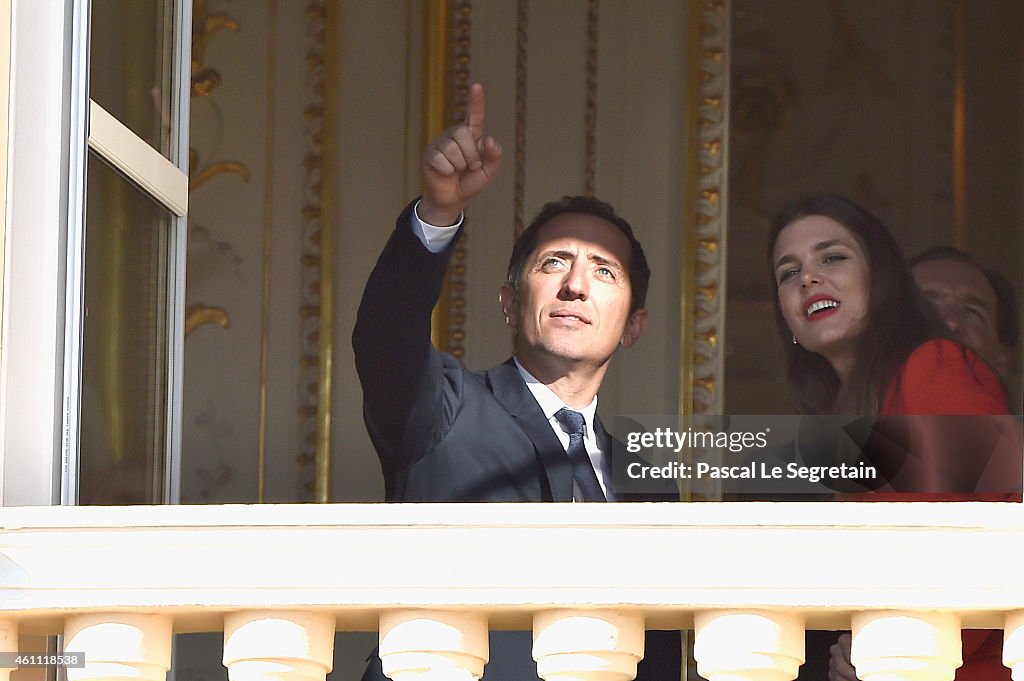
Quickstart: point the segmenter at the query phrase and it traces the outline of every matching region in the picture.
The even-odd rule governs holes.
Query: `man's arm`
[[[411,204],[401,215],[367,282],[359,308],[352,339],[356,366],[363,392],[366,423],[379,454],[389,467],[402,465],[403,461],[394,457],[415,457],[434,440],[430,432],[439,426],[436,416],[441,405],[443,373],[441,359],[431,346],[431,313],[442,288],[450,248],[438,254],[429,252],[413,233],[411,223]],[[414,449],[410,444],[420,444],[424,447]],[[430,405],[430,411],[421,405]]]
[[[441,358],[430,345],[431,314],[442,287],[448,258],[455,239],[442,253],[431,253],[413,232],[411,224],[414,219],[411,205],[402,214],[367,283],[358,313],[353,338],[357,372],[364,392],[364,412],[370,433],[386,467],[400,466],[416,458],[442,435],[447,421],[443,415],[452,413]],[[440,227],[455,223],[466,206],[491,182],[500,162],[501,150],[492,138],[483,136],[484,102],[482,87],[474,84],[466,124],[447,129],[424,153],[421,166],[424,190],[417,212],[424,221]]]

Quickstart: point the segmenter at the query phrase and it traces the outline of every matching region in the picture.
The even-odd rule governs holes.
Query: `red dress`
[[[950,340],[936,339],[918,346],[904,364],[899,382],[889,389],[880,411],[880,415],[973,415],[1009,414],[1006,398],[998,378],[990,366],[972,350]]]
[[[887,477],[889,485],[865,496],[861,500],[884,501],[1020,501],[1020,493],[1007,492],[1007,481],[1021,481],[1024,476],[1020,430],[1016,420],[1010,415],[1004,391],[996,374],[974,351],[950,340],[939,339],[926,342],[914,350],[903,366],[899,378],[887,392],[880,411],[881,420],[877,428],[882,446],[889,444],[892,452],[901,457],[896,464],[898,472]]]
[[[926,415],[1009,415],[1008,405],[999,380],[993,370],[971,350],[949,340],[934,340],[921,345],[913,352],[904,365],[898,383],[888,390],[880,412],[880,416]],[[1003,634],[1002,630],[964,630],[962,634],[963,664],[956,672],[956,681],[1010,681],[1010,671],[1001,661]],[[923,454],[916,460],[920,465],[916,476],[908,476],[916,490],[941,488],[942,481],[935,474],[957,469],[955,463],[948,460],[957,449],[948,445],[949,427],[944,430],[939,420],[936,428],[920,427],[910,434],[916,448]],[[1012,418],[997,420],[993,431],[979,422],[978,428],[986,430],[982,436],[1001,438],[996,444],[1002,443],[984,474],[989,479],[1000,475],[1019,480],[1022,476],[1020,432]],[[883,491],[843,497],[867,501],[1020,501],[1020,494],[989,492],[936,492],[911,494]],[[968,436],[974,439],[979,433],[973,432]]]

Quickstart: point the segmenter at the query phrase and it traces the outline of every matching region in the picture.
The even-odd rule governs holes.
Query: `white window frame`
[[[0,150],[8,150],[8,131],[10,120],[10,93],[12,14],[11,0],[0,0]],[[2,275],[6,272],[5,264],[7,224],[7,196],[6,191],[8,174],[7,153],[0,155],[0,188],[5,189],[0,195],[0,314],[4,309],[3,299],[5,279]],[[5,403],[3,386],[4,362],[6,339],[4,332],[6,325],[0,322],[0,435],[4,430],[5,416],[3,407]],[[0,437],[0,507],[3,507],[4,488],[3,443]]]
[[[182,363],[189,109],[191,1],[181,0],[174,16],[177,39],[173,58],[178,79],[171,103],[175,116],[170,162],[88,99],[89,0],[13,0],[11,26],[10,110],[5,254],[0,361],[0,506],[76,504],[80,397],[86,164],[90,147],[174,214],[169,268],[173,282],[170,300],[167,437],[164,499],[173,503],[179,499]]]

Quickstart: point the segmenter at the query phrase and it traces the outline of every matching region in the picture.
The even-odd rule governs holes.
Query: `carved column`
[[[67,668],[68,681],[106,680],[163,681],[170,666],[172,634],[172,619],[165,615],[121,613],[94,613],[68,617],[65,623],[64,636],[64,650],[84,653],[86,663],[84,668]]]
[[[0,619],[0,653],[14,653],[18,652],[18,626],[16,621]],[[8,668],[0,667],[0,681],[7,681],[13,668]]]
[[[962,651],[959,616],[952,613],[885,611],[855,613],[852,622],[853,634],[851,660],[856,668],[858,676],[865,681],[951,681],[962,662]]]
[[[636,677],[636,667],[644,652],[644,620],[642,614],[625,612],[560,610],[538,613],[534,618],[534,634],[533,655],[537,663],[539,676],[547,681],[628,681]]]
[[[483,614],[440,611],[397,611],[384,613],[381,617],[379,628],[379,650],[384,674],[396,681],[416,681],[441,678],[445,681],[469,681],[480,677],[489,655],[487,618]]]
[[[789,681],[796,678],[800,665],[805,661],[804,640],[804,621],[801,615],[776,612],[748,611],[708,611],[696,613],[694,652],[699,674],[710,681]]]
[[[1004,642],[1002,658],[1003,664],[1012,670],[1012,676],[1015,681],[1024,681],[1024,610],[1008,613],[1005,620],[1004,635]]]
[[[322,681],[333,666],[333,649],[336,624],[333,616],[313,612],[257,610],[232,613],[225,615],[223,664],[227,667],[230,681]]]

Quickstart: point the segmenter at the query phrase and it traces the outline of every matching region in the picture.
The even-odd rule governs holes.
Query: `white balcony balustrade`
[[[379,631],[383,668],[396,681],[467,681],[479,677],[488,659],[488,630],[533,628],[538,672],[547,681],[628,681],[643,653],[644,629],[694,629],[697,670],[710,681],[786,681],[795,677],[804,657],[804,630],[852,629],[854,661],[864,681],[950,681],[961,662],[960,628],[1005,629],[1004,662],[1024,681],[1024,578],[1014,556],[1024,541],[1024,506],[1016,504],[746,504],[386,505],[0,508],[0,653],[30,652],[40,637],[63,633],[66,651],[85,653],[85,667],[68,669],[68,681],[111,679],[159,681],[167,674],[173,632],[224,631],[223,661],[232,681],[319,681],[331,670],[335,631]]]

